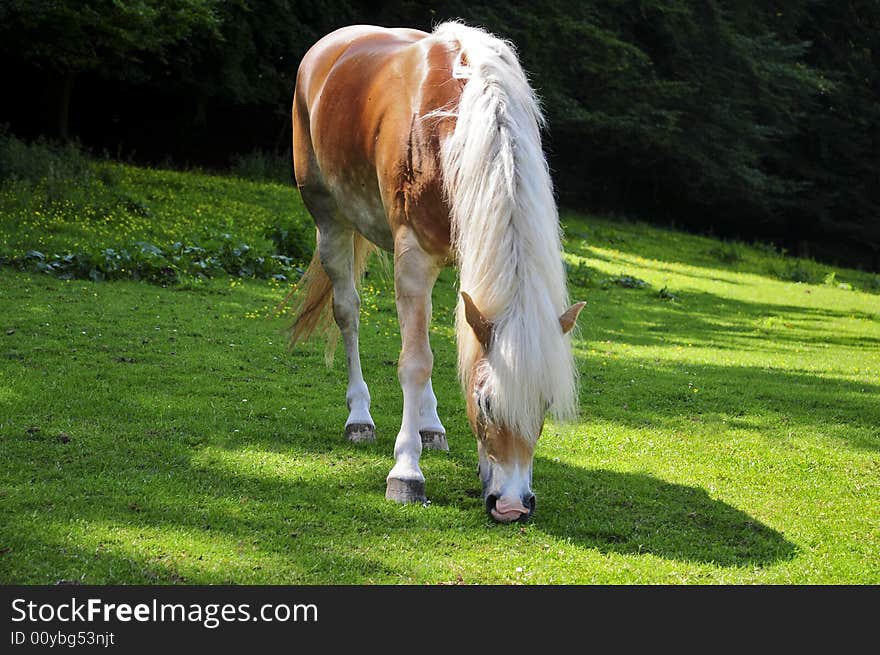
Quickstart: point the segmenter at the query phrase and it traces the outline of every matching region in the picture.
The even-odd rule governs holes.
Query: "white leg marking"
[[[449,451],[445,430],[437,413],[437,400],[434,394],[431,381],[429,378],[422,397],[420,412],[420,431],[423,447],[436,450]]]
[[[432,383],[429,378],[422,397],[420,412],[421,419],[420,426],[420,431],[430,431],[439,432],[445,434],[445,429],[442,424],[438,415],[437,410],[438,403],[432,387]]]

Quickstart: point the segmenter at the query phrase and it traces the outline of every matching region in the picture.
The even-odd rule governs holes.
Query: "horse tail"
[[[289,307],[294,318],[289,330],[289,344],[292,349],[298,342],[305,342],[314,336],[326,338],[325,361],[329,367],[332,363],[339,334],[333,315],[332,303],[333,295],[332,283],[321,262],[319,250],[316,246],[310,265],[298,284],[293,288],[284,301],[284,305]],[[356,231],[353,235],[353,249],[354,257],[353,268],[356,284],[360,285],[365,272],[368,258],[377,249]]]

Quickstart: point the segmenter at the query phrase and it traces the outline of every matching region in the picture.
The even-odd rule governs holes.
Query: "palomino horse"
[[[573,416],[576,408],[576,373],[568,335],[584,303],[568,306],[557,211],[540,137],[541,111],[511,45],[481,30],[451,21],[430,32],[351,25],[327,35],[309,50],[299,68],[293,105],[293,155],[297,185],[317,227],[317,251],[301,284],[291,341],[308,338],[318,327],[331,328],[330,308],[343,338],[348,370],[346,437],[355,442],[375,439],[368,389],[362,374],[358,345],[359,301],[357,290],[368,253],[376,246],[393,253],[396,302],[402,340],[398,374],[403,393],[403,417],[394,450],[395,463],[387,477],[386,498],[400,502],[425,502],[425,479],[418,463],[423,447],[449,449],[431,383],[433,357],[428,338],[432,288],[442,266],[454,262],[459,270],[461,292],[456,317],[459,374],[467,401],[467,415],[478,442],[479,470],[488,513],[500,523],[529,518],[536,503],[531,488],[533,454],[547,411],[560,418]]]

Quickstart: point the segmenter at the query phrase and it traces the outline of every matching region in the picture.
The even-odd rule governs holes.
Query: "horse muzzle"
[[[533,513],[536,505],[536,499],[534,494],[530,492],[521,498],[517,497],[500,497],[490,494],[486,496],[486,506],[487,512],[493,520],[500,523],[521,522],[527,521]]]

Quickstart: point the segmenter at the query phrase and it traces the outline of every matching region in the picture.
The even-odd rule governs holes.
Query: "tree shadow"
[[[661,260],[651,260],[651,271],[664,272],[684,277],[689,277],[734,285],[741,285],[745,284],[738,278],[744,271],[733,269],[728,269],[723,266],[716,266],[717,262],[705,261],[704,260],[672,262],[668,258]],[[583,242],[570,241],[566,243],[565,252],[585,258],[593,259],[616,265],[623,269],[632,265],[644,266],[649,255],[639,252],[619,251],[614,255],[601,251],[596,247]],[[581,263],[580,265],[591,270],[593,279],[600,279],[609,275]],[[674,268],[668,264],[675,264],[679,268]],[[618,245],[614,243],[614,248],[617,249]]]
[[[477,490],[475,448],[453,454],[433,454],[434,474],[428,484],[433,509],[414,507],[409,512],[383,499],[386,462],[365,460],[355,467],[337,470],[332,467],[306,475],[279,476],[243,468],[231,469],[220,461],[191,461],[145,479],[140,462],[130,460],[118,478],[143,482],[106,489],[70,516],[46,516],[38,531],[24,514],[15,527],[14,551],[33,555],[63,550],[63,563],[51,573],[55,579],[78,580],[87,569],[85,582],[137,580],[155,584],[217,582],[217,577],[203,569],[199,548],[219,549],[227,562],[218,581],[230,583],[260,579],[259,565],[276,560],[286,562],[296,583],[353,583],[419,580],[418,555],[403,560],[384,556],[389,536],[410,552],[442,562],[451,554],[425,546],[424,537],[445,533],[480,539],[488,531],[499,530],[515,534],[519,526],[495,526],[485,515]],[[668,483],[648,475],[589,470],[538,457],[536,461],[536,478],[540,495],[539,509],[529,528],[603,552],[636,555],[646,553],[676,561],[713,564],[719,566],[763,566],[793,557],[797,549],[776,531],[700,489]],[[79,525],[109,526],[102,541],[84,536],[71,544],[70,520]],[[160,534],[165,535],[159,545],[143,545]],[[78,493],[72,484],[64,484],[64,493]],[[180,544],[178,535],[185,535],[188,546]],[[287,451],[296,456],[296,446]]]
[[[608,362],[597,356],[582,355],[578,359],[582,372],[581,391],[581,412],[583,416],[643,429],[652,427],[678,429],[687,424],[716,423],[719,430],[746,429],[771,439],[773,434],[762,421],[766,421],[798,438],[817,434],[842,440],[855,449],[880,450],[880,385],[817,376],[811,373],[746,366],[721,366],[692,363],[661,364],[653,360],[632,358]]]
[[[392,565],[370,552],[369,544],[378,542],[389,533],[412,531],[414,540],[437,517],[403,515],[383,499],[385,466],[365,459],[354,472],[341,473],[331,465],[311,476],[295,475],[284,477],[234,470],[217,462],[196,461],[178,462],[145,478],[143,461],[130,460],[118,471],[121,482],[113,482],[92,497],[87,505],[77,505],[74,511],[59,509],[43,516],[38,527],[24,512],[11,517],[4,543],[7,566],[13,558],[56,560],[57,568],[50,569],[51,583],[58,579],[79,581],[86,572],[85,583],[111,583],[132,580],[151,584],[212,583],[238,584],[266,580],[260,569],[268,561],[283,561],[292,580],[279,580],[267,571],[272,583],[331,584],[360,584],[366,581],[404,579],[413,572],[405,560]],[[36,506],[43,508],[57,504],[57,494],[78,495],[77,481],[62,481],[62,485],[47,484]],[[211,559],[224,562],[222,571],[211,570]],[[87,533],[75,534],[76,526],[92,526]],[[46,567],[24,564],[27,568],[40,570]],[[296,447],[285,450],[295,457]]]
[[[762,432],[761,420],[770,416],[798,435],[818,433],[842,439],[855,448],[880,450],[880,384],[844,377],[842,372],[800,368],[786,360],[793,358],[804,367],[809,366],[811,352],[822,353],[832,346],[859,351],[870,365],[871,355],[880,352],[880,338],[845,331],[837,324],[837,334],[824,322],[836,319],[876,320],[871,316],[818,308],[778,305],[722,298],[709,293],[688,292],[679,306],[665,303],[642,291],[609,291],[609,301],[626,305],[614,309],[610,318],[600,302],[592,322],[588,314],[575,347],[581,377],[581,414],[636,427],[681,426],[683,421],[719,420],[719,428],[728,429],[720,422],[751,415],[758,423],[739,422],[736,427]],[[699,356],[667,356],[657,348],[686,352],[690,347],[725,351],[724,358],[743,363],[709,364]],[[632,346],[646,350],[621,356],[620,346]]]
[[[582,468],[537,457],[535,463],[535,477],[541,492],[534,522],[536,529],[602,552],[635,555],[649,553],[667,559],[715,564],[721,566],[763,566],[779,561],[793,559],[798,549],[780,533],[731,505],[710,497],[703,489],[663,481],[650,475]]]
[[[785,345],[826,347],[834,346],[880,351],[880,337],[861,334],[847,334],[843,325],[830,326],[828,322],[841,319],[877,322],[880,317],[857,311],[842,311],[788,304],[764,303],[722,297],[708,292],[689,290],[676,293],[678,300],[666,303],[653,292],[619,292],[632,294],[624,300],[629,306],[625,312],[617,312],[618,323],[603,320],[601,325],[588,325],[587,334],[597,331],[634,345],[657,345],[704,344],[720,349],[745,346],[750,348],[782,351]],[[621,301],[614,291],[606,291],[608,300]],[[601,307],[596,310],[603,319],[608,318]]]
[[[565,250],[573,254],[614,261],[636,258],[653,260],[652,269],[683,275],[706,278],[730,284],[740,284],[732,277],[743,273],[760,276],[777,282],[785,280],[785,274],[794,270],[808,272],[814,279],[820,279],[831,270],[836,269],[865,293],[878,294],[877,285],[870,283],[875,275],[866,271],[847,269],[841,265],[818,262],[784,255],[765,244],[748,244],[737,241],[719,241],[711,236],[684,232],[627,220],[619,221],[570,214],[563,217],[565,228]],[[597,251],[597,248],[614,250],[621,254],[619,259],[613,259]]]
[[[382,498],[400,413],[400,393],[398,384],[374,385],[374,408],[381,438],[374,445],[354,446],[343,439],[345,380],[341,361],[333,372],[323,370],[319,352],[299,354],[282,363],[227,358],[212,362],[191,360],[169,372],[146,361],[134,370],[165,382],[123,387],[131,397],[125,407],[141,419],[127,422],[110,413],[87,417],[97,437],[83,436],[81,451],[70,448],[61,467],[52,445],[36,442],[20,450],[19,470],[4,500],[11,508],[17,486],[37,489],[32,501],[5,512],[4,537],[15,540],[2,565],[13,558],[50,556],[64,565],[57,577],[74,578],[86,558],[108,559],[103,571],[127,571],[136,579],[164,581],[237,581],[254,579],[250,559],[254,548],[271,559],[296,559],[300,583],[419,579],[417,557],[456,557],[440,540],[421,542],[426,534],[465,539],[458,548],[479,550],[487,538],[498,544],[518,526],[495,526],[485,517],[475,475],[476,455],[455,373],[452,339],[435,339],[435,384],[453,452],[424,454],[432,508],[404,512]],[[611,339],[631,345],[684,346],[691,343],[733,348],[738,339],[757,349],[762,345],[751,321],[769,313],[796,312],[804,330],[821,342],[825,331],[810,327],[809,320],[838,316],[831,311],[734,301],[707,294],[685,294],[682,308],[662,303],[647,294],[620,290],[615,298],[628,306],[612,319],[588,324],[577,343],[583,415],[624,426],[674,428],[717,415],[760,417],[772,411],[795,430],[815,432],[817,427],[857,448],[879,448],[880,386],[787,369],[655,360],[642,356],[608,357],[583,351],[584,344]],[[763,566],[794,557],[798,549],[779,532],[699,488],[670,483],[645,474],[582,468],[538,457],[534,476],[539,510],[530,528],[602,553],[649,554],[672,560],[732,567]],[[219,550],[241,548],[238,558],[220,578],[197,562],[178,563],[137,547],[137,528],[184,534],[183,543],[199,539]],[[394,381],[397,351],[379,350],[397,338],[375,339],[364,363],[371,383],[381,374]],[[67,538],[70,528],[94,523],[117,526],[122,537],[104,550],[84,536]],[[303,461],[309,472],[283,476],[272,471],[272,454]],[[108,364],[100,374],[111,383],[121,382],[133,375],[128,364]],[[249,461],[251,467],[234,468],[203,455],[211,450]],[[380,555],[389,535],[403,545],[410,560]],[[192,378],[220,376],[224,386],[195,394]],[[54,503],[56,507],[38,529],[33,516]],[[845,345],[868,349],[876,344],[858,339]],[[71,392],[89,397],[85,383]],[[833,419],[842,429],[828,432],[828,419]],[[216,335],[218,354],[228,339]],[[162,408],[162,421],[154,421],[155,408]],[[739,425],[759,433],[761,425]]]

